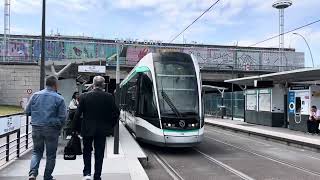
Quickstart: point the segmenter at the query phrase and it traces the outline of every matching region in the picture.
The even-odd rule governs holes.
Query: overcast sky
[[[168,41],[188,25],[216,0],[47,0],[47,34],[56,33],[57,29],[61,35],[82,35],[108,39],[121,38],[133,38],[142,40],[146,39]],[[232,45],[247,46],[274,35],[278,34],[278,11],[272,8],[272,4],[275,0],[221,0],[215,7],[183,34],[187,42],[195,41],[199,43],[226,45]],[[11,32],[15,34],[29,34],[40,35],[41,29],[41,0],[11,0]],[[320,0],[293,0],[293,5],[285,11],[285,30],[289,30],[307,23],[320,19]],[[311,47],[316,66],[320,66],[320,23],[319,23],[297,31],[305,36]],[[306,66],[311,66],[310,54],[304,41],[296,35],[289,34],[285,36],[285,46],[294,48],[298,51],[305,52]],[[278,38],[259,45],[257,46],[278,47]],[[175,41],[183,43],[183,35]],[[0,24],[2,30],[3,28],[3,18],[0,18]],[[3,13],[3,0],[0,5]]]

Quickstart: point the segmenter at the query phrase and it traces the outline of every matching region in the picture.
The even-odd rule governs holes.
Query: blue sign
[[[295,92],[293,91],[289,91],[288,96],[288,113],[295,113]]]

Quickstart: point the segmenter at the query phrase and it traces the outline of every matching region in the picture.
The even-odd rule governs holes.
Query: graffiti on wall
[[[123,64],[134,65],[142,59],[146,55],[151,52],[155,52],[159,53],[166,52],[183,52],[194,55],[198,59],[200,66],[203,66],[217,68],[227,68],[227,66],[232,66],[239,69],[246,70],[254,70],[272,66],[285,66],[304,67],[304,53],[296,52],[285,52],[283,63],[279,61],[279,55],[277,51],[263,51],[241,50],[237,50],[225,48],[190,47],[172,47],[146,46],[133,44],[131,45],[126,45],[120,49],[120,63]],[[75,42],[59,40],[60,41],[46,41],[46,60],[82,59],[93,58],[98,58],[106,60],[108,64],[115,63],[116,57],[116,44],[104,44],[96,42]],[[14,57],[19,57],[19,61],[39,60],[41,55],[41,40],[34,40],[22,39],[20,40],[10,40],[10,43],[8,47],[8,56]],[[3,50],[2,41],[0,41],[0,55],[3,55]]]
[[[108,61],[112,60],[111,59],[110,57],[111,57],[115,56],[116,52],[116,46],[114,45],[108,45],[100,44],[96,44],[95,47],[96,54],[95,56],[99,58],[104,58]]]
[[[91,58],[95,58],[95,49],[94,44],[90,43],[91,44],[87,43],[69,42],[66,42],[64,43],[65,49],[65,53],[68,59],[78,59]]]
[[[144,56],[151,52],[154,52],[151,48],[147,47],[143,47],[134,46],[130,47],[127,47],[126,54],[126,62],[131,65],[131,64],[135,64],[141,60]]]
[[[61,60],[65,58],[64,50],[64,46],[63,42],[59,41],[60,42],[54,41],[47,41],[45,45],[46,47],[46,60]],[[35,41],[34,40],[33,47],[33,55],[36,59],[40,59],[41,55],[41,41],[39,40]]]
[[[217,68],[229,65],[232,65],[234,62],[234,51],[222,49],[217,49],[199,48],[185,48],[184,47],[183,52],[195,55],[197,58],[200,64],[204,64],[207,66],[217,67]]]
[[[257,51],[252,52],[248,51],[237,51],[237,61],[236,59],[237,64],[237,68],[240,69],[248,71],[251,70],[256,70],[260,68],[259,66],[260,52],[255,52]]]
[[[30,56],[30,47],[31,49],[30,42],[28,41],[18,41],[14,40],[16,41],[10,41],[8,47],[7,56],[16,57],[22,57],[28,58],[26,57]],[[0,53],[2,57],[4,54],[4,49],[2,41],[1,43],[1,46]]]

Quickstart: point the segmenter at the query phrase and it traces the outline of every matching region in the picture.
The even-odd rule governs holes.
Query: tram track
[[[261,142],[255,139],[251,138],[249,138],[250,136],[243,135],[239,136],[224,132],[220,130],[216,130],[210,129],[211,130],[206,129],[206,132],[215,133],[223,134],[226,135],[239,138],[254,142],[265,146],[267,147],[274,146],[275,143],[276,144],[277,144],[284,147],[292,148],[294,149],[295,147],[290,146],[283,144],[275,142],[274,143],[274,144],[271,144],[274,142],[270,141],[268,142],[270,143]],[[312,155],[304,155],[307,157],[312,159],[319,160],[320,162],[320,157],[316,157]],[[296,149],[296,151],[304,152],[306,150],[304,149]],[[269,140],[264,140],[267,141]]]
[[[170,164],[163,158],[162,158],[158,153],[154,152],[152,154],[155,159],[164,169],[170,176],[174,180],[184,180],[184,179]]]
[[[302,167],[290,162],[285,161],[268,155],[262,154],[246,148],[236,145],[231,144],[226,142],[224,142],[215,138],[210,137],[206,135],[205,136],[205,137],[216,142],[226,145],[230,147],[232,147],[240,150],[254,155],[260,157],[274,162],[288,167],[293,168],[297,170],[301,171],[308,174],[316,176],[320,178],[320,172],[319,172]]]
[[[196,148],[194,148],[192,149],[199,153],[204,157],[211,162],[212,162],[218,165],[228,171],[244,180],[255,180],[255,179],[243,173],[242,172],[235,169],[220,161],[205,153]]]

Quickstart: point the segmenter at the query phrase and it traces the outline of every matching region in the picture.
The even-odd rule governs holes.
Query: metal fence
[[[266,65],[251,65],[231,64],[211,63],[199,62],[199,65],[202,70],[215,70],[238,71],[258,71],[275,72],[286,71],[304,68],[306,67],[301,66],[288,66]],[[85,59],[81,58],[69,58],[59,59],[56,57],[46,56],[46,60],[63,62],[64,61],[68,62],[68,61],[81,63],[85,62],[98,61],[105,62],[107,66],[116,66],[116,62],[114,57],[113,60],[109,60],[104,58],[89,58]],[[26,64],[31,63],[37,63],[40,59],[40,57],[32,56],[7,56],[5,60],[4,60],[2,56],[0,56],[0,63],[22,63]],[[119,60],[121,66],[132,67],[133,67],[140,61],[138,60],[129,60],[125,57],[120,57]]]
[[[19,157],[33,146],[31,132],[31,128],[29,116],[27,116],[23,114],[14,114],[16,115],[2,116],[0,118],[3,118],[15,116],[21,116],[21,127],[18,129],[7,133],[2,135],[0,135],[0,167],[4,165],[9,162],[9,161]]]
[[[211,93],[209,94],[205,94],[204,97],[204,103],[205,113],[206,115],[210,115],[216,117],[221,117],[220,106],[222,106],[222,101],[221,94],[215,93]],[[242,91],[237,91],[239,92],[234,92],[233,97],[233,116],[236,118],[244,118],[244,96]],[[231,96],[232,92],[225,92],[224,95],[223,104],[226,108],[226,116],[231,117],[232,115],[232,101]]]

